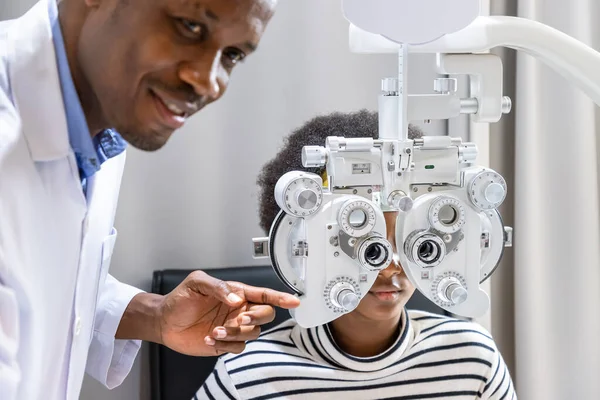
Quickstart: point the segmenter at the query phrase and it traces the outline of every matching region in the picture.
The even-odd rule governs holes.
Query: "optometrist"
[[[290,295],[234,282],[223,282],[196,270],[172,292],[165,296],[146,293],[117,281],[107,272],[117,234],[113,226],[127,143],[139,149],[153,151],[162,147],[177,128],[181,127],[190,116],[223,95],[234,67],[255,49],[275,8],[275,0],[224,1],[210,0],[42,0],[20,18],[0,23],[0,396],[3,400],[78,399],[85,371],[111,389],[121,383],[129,372],[142,340],[159,343],[186,354],[201,356],[242,352],[246,341],[258,337],[260,326],[274,319],[274,306],[297,308],[298,300]]]

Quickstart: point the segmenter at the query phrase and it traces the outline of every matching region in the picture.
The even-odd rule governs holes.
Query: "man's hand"
[[[202,271],[194,271],[177,287],[171,293],[162,297],[146,293],[135,296],[125,312],[117,333],[116,338],[134,338],[158,342],[180,353],[197,356],[212,356],[227,353],[239,353],[244,350],[246,341],[256,339],[260,332],[260,325],[271,322],[275,315],[274,305],[284,308],[296,308],[299,304],[299,299],[292,295],[268,289],[255,287],[236,282],[225,282],[210,276]]]

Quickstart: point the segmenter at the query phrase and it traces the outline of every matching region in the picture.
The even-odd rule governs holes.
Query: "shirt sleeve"
[[[123,314],[128,305],[134,296],[144,291],[120,282],[108,274],[102,289],[96,312],[94,330],[90,345],[86,369],[86,373],[110,389],[119,386],[123,381],[130,371],[141,344],[141,340],[121,340],[115,339],[116,332]]]
[[[496,349],[489,376],[482,393],[481,399],[498,400],[516,400],[517,396],[514,387],[510,373],[499,351]]]
[[[192,400],[241,400],[241,399],[229,375],[224,362],[223,357],[220,357],[212,373],[195,395]]]

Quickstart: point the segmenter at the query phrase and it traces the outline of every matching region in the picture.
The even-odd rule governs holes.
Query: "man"
[[[125,141],[142,150],[158,150],[187,118],[224,94],[232,69],[255,49],[274,10],[274,0],[62,0],[42,0],[23,17],[0,24],[0,398],[4,400],[78,399],[84,370],[110,388],[119,385],[127,375],[143,339],[159,343],[179,352],[198,356],[242,352],[246,340],[258,338],[261,325],[274,319],[272,304],[293,309],[299,301],[290,295],[230,282],[222,282],[199,271],[192,273],[179,287],[163,298],[120,283],[107,273],[117,233],[112,227],[125,156]]]
[[[228,355],[219,359],[213,373],[195,396],[200,399],[347,399],[468,399],[516,399],[510,375],[492,338],[482,327],[474,323],[418,311],[406,311],[405,306],[415,289],[398,263],[394,261],[389,267],[380,272],[374,284],[355,310],[342,316],[328,324],[309,329],[300,328],[292,319],[263,334],[259,339],[249,343],[241,355]],[[378,117],[376,113],[361,111],[347,114],[337,113],[313,119],[288,137],[283,148],[263,169],[258,180],[261,190],[259,210],[261,228],[267,233],[279,210],[273,196],[275,184],[282,175],[293,170],[304,170],[323,175],[324,168],[302,168],[301,151],[303,145],[323,145],[327,136],[363,137],[377,137]],[[387,238],[395,250],[395,233],[397,212],[385,212]],[[421,131],[409,125],[409,138],[421,137]]]

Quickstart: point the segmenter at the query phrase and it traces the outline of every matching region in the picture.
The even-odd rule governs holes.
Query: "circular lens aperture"
[[[440,264],[446,256],[446,246],[443,240],[438,236],[430,232],[422,230],[418,230],[411,233],[407,238],[404,245],[404,251],[410,261],[424,268],[434,267]]]
[[[427,264],[434,262],[440,253],[440,248],[438,244],[430,240],[427,240],[420,244],[418,250],[418,256],[421,261]]]
[[[365,252],[365,258],[368,263],[373,266],[377,267],[383,264],[387,258],[387,251],[381,244],[377,243],[371,243],[367,248]]]
[[[354,209],[350,214],[348,219],[350,224],[353,228],[358,229],[362,227],[366,224],[367,220],[367,216],[363,210],[361,209]]]
[[[369,234],[374,228],[379,217],[374,204],[368,200],[360,198],[352,198],[344,202],[338,212],[337,219],[341,230],[352,238],[360,238]]]
[[[459,213],[452,205],[446,204],[440,208],[439,215],[439,220],[443,225],[447,226],[451,226],[457,221]]]
[[[459,199],[444,195],[434,199],[429,208],[428,217],[429,222],[432,228],[443,234],[453,234],[461,230],[465,223],[466,219],[466,208]]]
[[[392,261],[393,257],[393,250],[391,244],[385,239],[379,235],[374,235],[360,241],[357,245],[356,250],[357,257],[361,265],[366,269],[370,271],[376,271],[384,269],[388,267]]]

